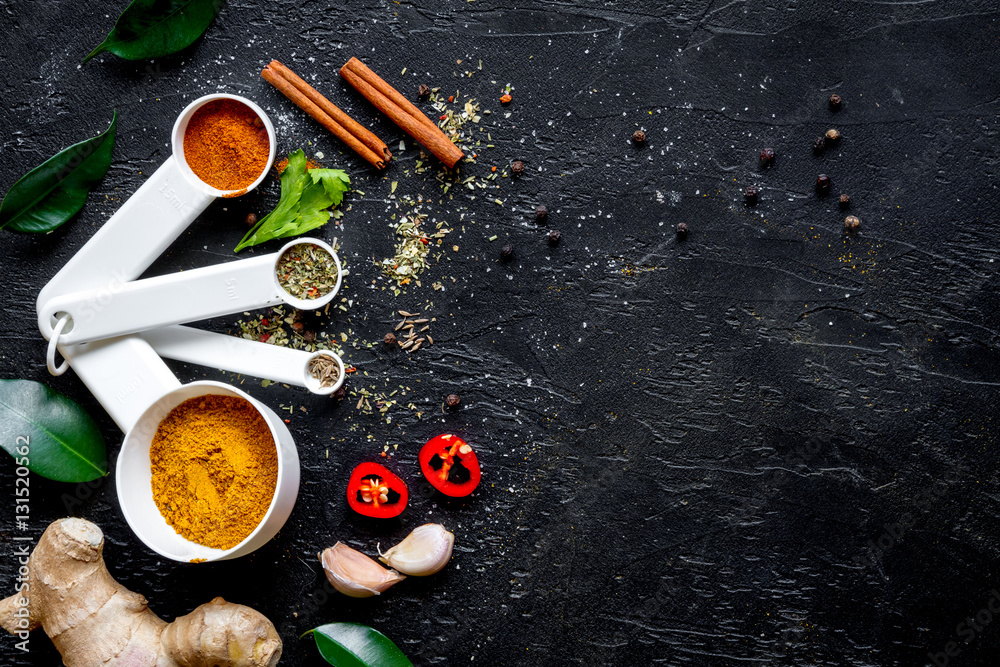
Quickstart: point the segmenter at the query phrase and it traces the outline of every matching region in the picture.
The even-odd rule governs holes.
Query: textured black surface
[[[204,38],[183,53],[151,64],[104,56],[78,68],[125,4],[0,1],[2,190],[59,148],[104,130],[114,108],[121,113],[113,166],[78,217],[48,237],[0,235],[5,276],[0,319],[0,376],[39,379],[80,401],[101,422],[114,460],[121,434],[75,376],[48,377],[33,312],[37,291],[165,158],[172,119],[189,100],[217,90],[249,95],[275,118],[282,153],[301,146],[350,171],[356,187],[342,225],[322,232],[340,238],[352,273],[343,293],[355,303],[326,329],[375,342],[392,327],[394,310],[434,304],[436,345],[415,355],[348,349],[347,359],[369,375],[350,378],[353,386],[409,385],[425,416],[394,409],[392,424],[298,390],[246,380],[242,386],[272,406],[288,405],[304,471],[298,505],[279,537],[249,557],[217,565],[180,565],[153,557],[125,526],[110,477],[94,490],[32,479],[31,535],[71,508],[104,528],[112,573],[170,618],[218,595],[261,609],[282,631],[287,665],[321,665],[303,630],[343,619],[371,624],[392,637],[417,664],[922,665],[954,639],[952,665],[996,665],[1000,630],[989,623],[958,635],[957,625],[986,607],[998,577],[998,353],[1000,17],[995,0],[835,2],[540,2],[514,9],[501,2],[229,2]],[[432,173],[413,174],[417,152],[410,142],[383,179],[257,76],[271,57],[284,61],[396,148],[402,134],[337,78],[336,69],[355,54],[410,96],[421,82],[475,97],[491,111],[472,176],[523,158],[529,168],[519,182],[501,178],[501,190],[442,194]],[[405,582],[377,600],[357,601],[325,593],[316,552],[342,539],[372,554],[427,520],[444,522],[458,535],[455,559],[440,576]],[[429,197],[428,212],[453,226],[442,261],[398,298],[385,289],[371,260],[390,255],[399,196]],[[152,275],[230,260],[247,212],[273,207],[278,187],[275,179],[255,194],[212,206],[148,273]],[[444,502],[420,479],[415,450],[443,429],[462,433],[477,448],[485,472],[481,489],[465,502]],[[396,521],[377,524],[351,514],[342,497],[353,465],[376,457],[386,443],[398,446],[388,464],[410,481],[413,505]],[[52,665],[58,658],[40,633],[24,657],[7,637],[0,644],[2,664]],[[13,465],[3,471],[0,536],[13,535]],[[836,195],[849,192],[861,231],[846,237]],[[816,157],[812,140],[832,126],[842,130],[843,142]],[[182,381],[233,375],[172,363]],[[821,171],[834,179],[831,197],[817,198],[812,185]],[[439,404],[451,391],[462,394],[462,408],[445,416]],[[5,549],[0,570],[8,590],[17,564]],[[774,167],[760,171],[758,152],[767,145],[778,152]],[[745,208],[742,193],[750,183],[761,188],[760,204]],[[497,98],[508,82],[515,100],[505,112]],[[532,221],[539,202],[551,211],[546,227]],[[560,246],[545,244],[548,228],[562,230]],[[506,242],[516,249],[512,263],[497,261]],[[845,100],[837,114],[826,103],[834,90]],[[672,230],[682,220],[692,231],[681,243]],[[646,146],[629,143],[636,128],[646,130]],[[237,317],[204,325],[230,331]]]

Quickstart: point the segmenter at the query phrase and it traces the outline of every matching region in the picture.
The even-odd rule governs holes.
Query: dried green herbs
[[[293,246],[284,252],[279,259],[276,266],[276,273],[279,284],[288,294],[296,298],[307,300],[317,299],[324,296],[334,289],[337,283],[338,269],[332,255],[322,247],[309,243],[302,243]]]
[[[437,223],[435,232],[428,235],[421,230],[421,225],[428,217],[426,213],[419,213],[416,209],[411,213],[402,217],[394,232],[402,237],[396,246],[394,256],[379,262],[383,274],[396,281],[400,287],[414,281],[419,285],[417,278],[428,265],[428,257],[432,241],[439,242],[451,230],[443,228],[444,222]]]

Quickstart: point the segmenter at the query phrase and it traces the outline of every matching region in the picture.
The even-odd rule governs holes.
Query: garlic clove
[[[405,574],[415,576],[427,576],[440,571],[449,561],[452,555],[455,536],[439,524],[425,524],[415,529],[401,542],[380,555],[380,560]]]
[[[385,568],[373,559],[339,541],[332,547],[326,549],[320,555],[320,559],[329,581],[338,591],[351,597],[362,598],[378,595],[405,578],[397,572]]]

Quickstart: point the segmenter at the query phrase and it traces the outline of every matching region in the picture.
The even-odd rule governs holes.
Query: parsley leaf
[[[329,208],[340,204],[349,188],[350,179],[344,170],[315,168],[307,170],[307,162],[304,152],[300,149],[289,155],[287,166],[281,175],[281,195],[277,207],[262,219],[249,231],[235,248],[235,252],[274,239],[298,236],[327,223],[331,215]]]

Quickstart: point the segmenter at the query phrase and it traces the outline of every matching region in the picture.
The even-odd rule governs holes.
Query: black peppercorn
[[[761,150],[760,155],[761,167],[768,167],[772,166],[775,159],[775,152],[773,148],[765,148]]]
[[[429,87],[424,84],[419,84],[417,94],[418,98],[422,100],[426,100],[429,96],[431,91]]]
[[[814,151],[818,153],[823,151],[825,148],[825,137],[821,136],[814,139],[813,146]]]
[[[390,332],[384,335],[383,342],[386,345],[393,345],[397,340],[394,334]]]
[[[832,94],[829,99],[829,104],[832,110],[836,111],[840,109],[842,102],[841,96],[836,94]]]
[[[840,195],[839,200],[839,204],[841,208],[845,208],[849,207],[850,203],[850,198],[848,194],[845,193]]]
[[[759,190],[756,186],[751,185],[745,188],[744,195],[745,203],[750,206],[754,205],[758,202]]]
[[[834,129],[829,129],[825,134],[826,139],[832,143],[838,142],[841,138],[841,134],[838,130]]]
[[[344,388],[340,386],[332,395],[336,400],[341,401],[346,397],[346,392]]]
[[[825,174],[819,174],[816,180],[816,187],[818,191],[822,194],[828,193],[832,184],[831,180],[829,176]]]
[[[547,220],[548,212],[547,207],[543,204],[541,204],[536,207],[535,212],[536,221],[543,222]]]
[[[641,144],[645,142],[646,138],[645,132],[641,130],[636,130],[632,136],[632,140],[637,144]]]
[[[676,233],[679,238],[683,239],[687,237],[689,230],[688,225],[683,222],[677,224]]]
[[[460,396],[456,394],[450,394],[445,398],[446,407],[453,408],[457,407],[460,403]]]
[[[547,237],[550,245],[554,245],[558,244],[561,238],[561,234],[558,230],[553,229],[549,233]]]
[[[258,220],[257,216],[253,213],[248,213],[245,219],[246,224],[251,227],[255,225]]]
[[[861,221],[857,216],[850,215],[845,218],[845,228],[849,231],[853,231],[857,229],[860,225]]]
[[[500,254],[501,259],[505,261],[509,260],[513,257],[514,251],[512,244],[507,244],[502,247]]]
[[[511,164],[511,170],[514,175],[518,176],[524,172],[525,166],[522,160],[514,160]]]
[[[315,331],[308,330],[304,331],[302,335],[304,342],[311,343],[315,341],[316,335]]]

